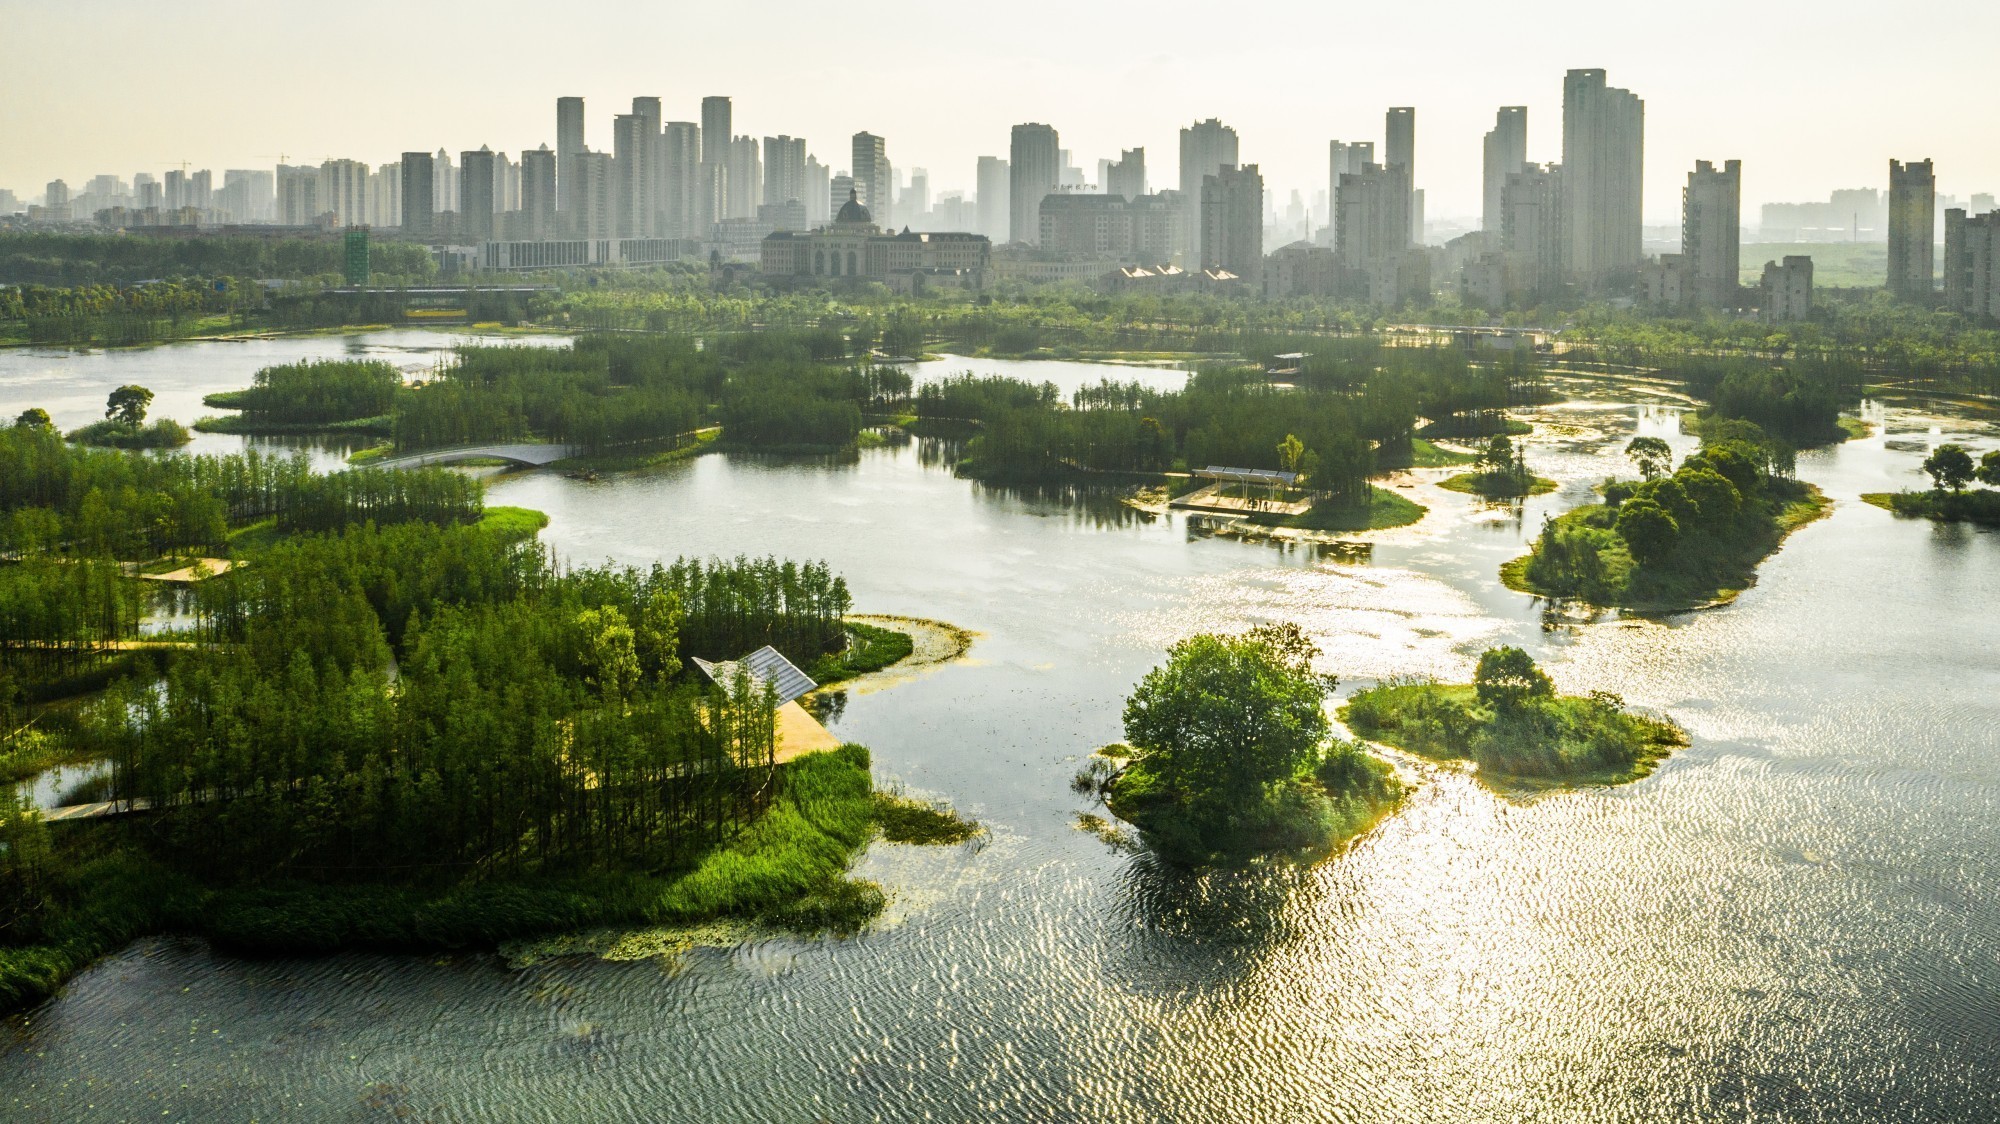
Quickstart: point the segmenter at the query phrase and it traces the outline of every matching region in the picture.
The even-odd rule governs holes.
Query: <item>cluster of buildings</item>
[[[1767,263],[1759,285],[1740,284],[1742,162],[1697,161],[1682,192],[1680,251],[1648,256],[1643,238],[1644,100],[1591,68],[1564,76],[1559,162],[1530,161],[1527,107],[1501,106],[1485,137],[1478,227],[1439,245],[1426,245],[1425,192],[1416,182],[1416,108],[1388,108],[1380,139],[1329,141],[1326,185],[1309,207],[1296,190],[1281,214],[1255,162],[1244,162],[1237,131],[1212,117],[1180,129],[1177,180],[1154,187],[1143,148],[1125,149],[1087,176],[1049,123],[1013,125],[1006,154],[978,157],[975,192],[933,192],[924,168],[897,169],[884,136],[862,131],[848,139],[844,168],[816,157],[801,137],[738,134],[730,97],[702,97],[695,120],[668,121],[660,97],[637,97],[611,120],[609,149],[589,146],[583,98],[557,98],[553,144],[527,150],[410,151],[380,166],[349,159],[225,172],[219,185],[209,170],[96,176],[78,191],[57,179],[26,212],[28,222],[196,229],[251,224],[306,231],[369,227],[378,235],[426,241],[449,263],[492,272],[637,266],[689,260],[752,266],[772,285],[884,284],[901,291],[1069,281],[1113,289],[1194,289],[1350,299],[1387,307],[1426,303],[1443,290],[1487,310],[1528,308],[1576,294],[1602,294],[1658,307],[1756,313],[1781,322],[1811,313],[1814,263],[1797,254]],[[1910,302],[1939,300],[1933,231],[1943,230],[1943,304],[1971,315],[1997,317],[1994,236],[2000,217],[1992,196],[1973,196],[1969,210],[1937,195],[1931,162],[1891,162],[1889,188],[1836,191],[1826,203],[1764,205],[1762,236],[1781,241],[1887,239],[1887,288]],[[0,217],[21,210],[11,192],[0,192]]]

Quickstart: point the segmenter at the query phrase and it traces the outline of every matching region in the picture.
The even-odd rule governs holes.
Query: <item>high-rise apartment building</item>
[[[224,172],[224,185],[219,193],[218,208],[229,215],[232,220],[239,223],[268,223],[274,220],[275,196],[275,177],[271,171],[244,169],[229,169]]]
[[[1410,249],[1410,195],[1407,171],[1402,165],[1386,166],[1368,162],[1359,173],[1343,173],[1336,187],[1335,203],[1336,257],[1341,269],[1357,276],[1366,274],[1378,264]]]
[[[433,179],[433,157],[429,152],[413,151],[403,153],[400,162],[400,172],[402,179],[403,218],[402,229],[408,235],[420,238],[430,238],[436,233],[434,214],[435,189]]]
[[[1336,204],[1340,180],[1343,175],[1359,175],[1374,161],[1374,142],[1359,142],[1345,143],[1336,139],[1329,142],[1329,174],[1327,195],[1328,209],[1328,230],[1322,244],[1331,246],[1337,243],[1338,208]]]
[[[209,209],[213,204],[212,171],[207,169],[193,171],[189,176],[188,181],[186,206],[204,210]]]
[[[315,224],[321,211],[318,198],[319,169],[307,166],[281,165],[276,166],[275,175],[278,219],[280,224],[290,226],[306,226]]]
[[[517,229],[509,233],[511,237],[532,240],[554,239],[558,233],[557,184],[557,154],[544,144],[539,149],[522,151],[520,161],[520,205]]]
[[[795,201],[803,203],[807,197],[804,187],[806,160],[806,143],[804,139],[782,136],[763,138],[763,182],[762,201],[767,204],[781,204]]]
[[[1507,177],[1520,171],[1526,166],[1527,110],[1524,106],[1499,107],[1493,129],[1485,134],[1483,158],[1483,189],[1482,230],[1498,233],[1504,223],[1502,196]]]
[[[1593,286],[1619,283],[1634,275],[1642,257],[1642,198],[1644,102],[1629,91],[1608,86],[1602,69],[1569,70],[1564,83],[1563,155],[1564,214],[1568,230],[1567,271],[1578,282]]]
[[[1204,178],[1200,197],[1202,269],[1225,269],[1248,282],[1254,289],[1261,281],[1264,184],[1256,164],[1240,166],[1226,165]]]
[[[886,154],[886,142],[884,138],[865,132],[857,132],[852,138],[850,173],[854,181],[856,195],[860,205],[866,208],[881,221],[887,222],[892,199],[891,172]]]
[[[636,113],[614,116],[612,164],[614,180],[612,195],[614,237],[649,237],[653,235],[652,220],[656,211],[654,181],[658,169],[655,152],[648,139],[646,118]]]
[[[1008,168],[1008,197],[1009,219],[1007,238],[1015,242],[1038,244],[1040,235],[1039,213],[1042,198],[1055,192],[1060,180],[1062,160],[1058,132],[1051,126],[1039,123],[1022,123],[1012,127]]]
[[[612,157],[608,153],[584,151],[573,158],[574,188],[569,197],[572,206],[568,220],[571,237],[583,239],[603,239],[613,237],[613,182]]]
[[[1123,151],[1118,161],[1106,163],[1103,175],[1103,183],[1106,194],[1121,196],[1129,200],[1147,194],[1145,152],[1142,147]]]
[[[1208,260],[1202,241],[1201,202],[1203,183],[1207,177],[1217,174],[1224,166],[1235,167],[1239,165],[1239,146],[1236,131],[1213,117],[1180,130],[1180,159],[1179,180],[1184,216],[1183,253],[1190,263],[1200,263]]]
[[[454,164],[448,151],[441,146],[433,156],[434,210],[441,215],[447,212],[456,213],[460,202],[460,183],[461,169]]]
[[[703,98],[701,104],[701,135],[702,145],[701,162],[708,165],[718,165],[724,162],[727,145],[733,134],[733,112],[731,99],[726,96],[709,96]]]
[[[1946,308],[1976,321],[1989,323],[2000,322],[2000,209],[1972,216],[1963,208],[1949,208],[1945,214],[1944,298]]]
[[[331,159],[323,162],[318,171],[319,182],[317,190],[319,213],[331,213],[337,226],[360,225],[366,221],[367,211],[369,166],[359,161],[346,159]],[[173,173],[169,172],[169,206],[175,208],[188,205],[184,182],[176,192]]]
[[[370,195],[367,222],[372,226],[400,228],[402,224],[402,183],[400,162],[380,164],[371,175],[369,182]]]
[[[1412,197],[1409,209],[1412,242],[1421,242],[1423,233],[1422,208],[1415,189],[1414,163],[1416,112],[1413,107],[1391,107],[1385,113],[1385,141],[1383,162],[1385,167],[1402,167],[1411,185]]]
[[[496,212],[495,185],[495,155],[489,147],[483,146],[479,151],[462,151],[459,169],[460,180],[456,236],[469,241],[485,241],[495,238],[494,220]]]
[[[1719,171],[1711,161],[1698,161],[1688,178],[1683,197],[1682,251],[1688,286],[1687,298],[1699,307],[1715,309],[1735,308],[1739,286],[1740,234],[1741,160],[1728,160]]]
[[[60,178],[49,182],[45,186],[43,207],[52,219],[63,221],[70,218],[70,190],[66,182]]]
[[[831,169],[809,154],[804,163],[801,200],[805,205],[805,220],[809,229],[830,222],[833,211],[831,204]]]
[[[829,202],[830,214],[837,215],[840,207],[849,201],[856,193],[854,178],[845,173],[829,178]]]
[[[703,186],[705,182],[701,160],[701,132],[699,126],[691,122],[666,122],[663,127],[661,139],[661,167],[662,171],[660,235],[664,237],[693,239],[704,235]]]
[[[1888,253],[1887,288],[1899,299],[1927,303],[1934,294],[1935,181],[1932,160],[1905,163],[1892,159],[1890,163],[1890,188],[1888,208]]]
[[[748,136],[741,136],[732,139],[727,150],[725,212],[727,218],[733,220],[754,219],[763,194],[763,172],[758,139]]]
[[[569,165],[572,158],[586,151],[585,130],[585,103],[582,97],[569,96],[557,98],[556,148],[558,181],[557,188],[557,206],[559,211],[567,211],[570,206],[566,181],[570,175]]]
[[[1500,242],[1508,263],[1509,287],[1514,293],[1540,300],[1555,297],[1562,289],[1567,240],[1562,211],[1564,200],[1560,165],[1541,167],[1526,165],[1507,176],[1502,186],[1499,221]]]
[[[976,174],[976,232],[986,236],[993,245],[1002,245],[1010,240],[1010,161],[991,156],[982,156],[977,159]]]

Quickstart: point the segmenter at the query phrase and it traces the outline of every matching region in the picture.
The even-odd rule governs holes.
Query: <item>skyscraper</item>
[[[1060,143],[1058,133],[1053,127],[1039,123],[1023,123],[1012,127],[1008,168],[1008,199],[1009,217],[1007,237],[1012,241],[1038,245],[1040,234],[1040,206],[1042,198],[1056,190],[1061,176]]]
[[[1122,151],[1119,161],[1108,163],[1104,175],[1104,189],[1107,194],[1122,196],[1129,201],[1147,193],[1146,181],[1145,151],[1143,147]]]
[[[771,204],[805,201],[804,179],[806,162],[806,145],[804,139],[782,136],[763,138],[763,182],[762,203]]]
[[[494,236],[495,194],[495,156],[489,147],[483,146],[479,151],[462,151],[459,169],[458,236],[471,241],[491,240]]]
[[[319,169],[318,208],[320,213],[331,212],[337,225],[358,225],[366,221],[369,167],[363,162],[346,159],[331,159],[323,162]],[[177,193],[170,190],[169,207],[188,206],[184,180]],[[175,173],[168,172],[170,187]]]
[[[698,238],[704,233],[702,211],[703,166],[701,162],[701,136],[699,126],[691,122],[666,122],[662,132],[662,179],[661,194],[663,215],[660,232],[663,237]]]
[[[1010,161],[991,156],[982,156],[977,159],[976,188],[977,232],[986,236],[996,246],[1010,241]]]
[[[1256,287],[1262,271],[1263,183],[1257,164],[1238,167],[1226,165],[1204,178],[1200,197],[1202,269],[1223,268]]]
[[[1502,196],[1508,176],[1521,171],[1526,161],[1527,110],[1524,106],[1499,107],[1494,127],[1484,137],[1482,230],[1499,233],[1504,223]]]
[[[1899,299],[1922,302],[1930,300],[1933,293],[1935,198],[1935,179],[1931,159],[1905,164],[1892,158],[1889,166],[1890,176],[1887,287]]]
[[[864,131],[853,134],[850,170],[859,202],[875,216],[878,222],[888,223],[891,200],[891,180],[884,138]]]
[[[612,221],[612,158],[608,153],[584,151],[573,158],[574,188],[569,197],[572,207],[568,220],[572,237],[587,239],[613,238]]]
[[[1629,91],[1606,86],[1606,72],[1600,69],[1569,70],[1564,82],[1563,184],[1567,197],[1563,207],[1568,231],[1567,271],[1573,279],[1592,287],[1623,281],[1634,274],[1642,256],[1643,101]]]
[[[726,217],[733,220],[754,218],[762,195],[763,172],[757,139],[749,136],[741,136],[732,139],[727,151],[726,164]]]
[[[1344,143],[1336,139],[1329,142],[1328,225],[1334,232],[1327,244],[1338,245],[1339,208],[1337,203],[1339,187],[1342,175],[1360,175],[1368,165],[1374,163],[1374,142],[1360,142]]]
[[[533,240],[553,239],[557,231],[557,156],[546,144],[535,150],[523,150],[520,160],[521,185],[520,228],[513,236]]]
[[[1980,322],[2000,322],[2000,211],[1990,210],[1984,214],[1970,215],[1964,208],[1949,208],[1945,217],[1944,297],[1946,308]],[[1980,202],[1990,205],[1990,197]]]
[[[1239,162],[1238,137],[1234,129],[1223,125],[1217,119],[1211,118],[1180,130],[1180,189],[1184,215],[1183,253],[1187,261],[1198,264],[1208,259],[1201,242],[1202,226],[1200,215],[1202,188],[1205,178],[1216,174],[1224,166],[1236,167]]]
[[[1342,174],[1338,182],[1335,199],[1336,255],[1341,269],[1355,275],[1365,275],[1382,262],[1410,248],[1410,194],[1406,169],[1402,165],[1386,166],[1368,162],[1359,172]]]
[[[646,119],[638,114],[614,116],[613,147],[613,173],[615,181],[612,193],[614,235],[626,237],[646,237],[651,235],[651,206],[654,153],[646,138]]]
[[[1683,199],[1682,256],[1690,285],[1689,300],[1702,308],[1723,309],[1734,308],[1739,285],[1741,160],[1728,160],[1719,172],[1710,161],[1699,161],[1689,175]]]
[[[1415,109],[1411,107],[1392,107],[1385,113],[1385,137],[1384,166],[1403,168],[1411,184],[1412,197],[1409,211],[1412,225],[1412,241],[1422,242],[1423,226],[1421,193],[1416,190],[1414,172],[1415,126]]]
[[[434,207],[433,158],[428,151],[403,152],[400,162],[400,174],[402,178],[403,221],[402,228],[406,234],[420,238],[430,238],[435,234]]]
[[[570,175],[569,164],[572,158],[585,151],[585,110],[583,97],[558,97],[557,102],[557,206],[559,211],[566,211],[571,207],[566,180]],[[410,206],[406,197],[405,207]]]
[[[733,134],[732,106],[731,99],[726,96],[709,96],[702,99],[701,108],[702,163],[712,165],[724,163],[727,145]]]
[[[829,222],[833,212],[831,204],[831,169],[809,154],[804,165],[801,200],[805,205],[808,228]]]
[[[1508,255],[1510,272],[1516,275],[1511,285],[1515,290],[1529,292],[1539,299],[1551,298],[1561,292],[1566,248],[1565,228],[1561,210],[1564,198],[1560,166],[1538,167],[1526,164],[1506,177],[1502,187],[1500,222],[1501,244]]]

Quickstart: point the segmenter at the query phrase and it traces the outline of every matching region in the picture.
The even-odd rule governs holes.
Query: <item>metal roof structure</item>
[[[1195,477],[1240,483],[1276,486],[1290,486],[1296,482],[1298,474],[1294,472],[1215,466],[1209,466],[1193,473]]]
[[[697,658],[692,660],[714,683],[725,684],[734,678],[739,669],[746,674],[754,687],[759,689],[768,684],[774,689],[777,704],[781,706],[814,690],[819,684],[771,646],[767,645],[735,661],[710,662]]]

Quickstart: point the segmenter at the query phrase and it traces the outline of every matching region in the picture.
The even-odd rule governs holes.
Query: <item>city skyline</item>
[[[1337,74],[1285,64],[1322,58],[1331,32],[1378,31],[1386,44],[1420,23],[1397,13],[1328,14],[1289,5],[1264,5],[1202,44],[1202,80],[1155,82],[1186,58],[1164,33],[1171,9],[1113,61],[1094,59],[1098,39],[1082,33],[1050,46],[1029,32],[1040,20],[1081,32],[1109,17],[1030,2],[1008,21],[972,31],[984,62],[1024,78],[1003,100],[941,81],[965,65],[911,57],[907,83],[840,86],[839,98],[821,94],[838,61],[873,40],[872,33],[812,29],[804,5],[772,4],[771,37],[837,45],[776,84],[701,51],[654,66],[580,59],[538,63],[524,84],[508,66],[419,67],[426,31],[444,34],[466,58],[526,59],[531,51],[504,3],[484,8],[494,19],[465,25],[462,9],[394,11],[411,33],[390,43],[364,35],[368,13],[392,10],[363,2],[354,21],[195,0],[188,31],[93,26],[91,50],[61,65],[41,56],[21,59],[3,89],[11,142],[0,150],[0,185],[28,198],[50,180],[173,168],[262,168],[341,157],[380,164],[411,150],[518,152],[559,143],[550,107],[559,95],[585,98],[587,144],[610,151],[612,119],[636,95],[661,98],[667,120],[698,120],[703,95],[732,96],[740,135],[806,137],[813,156],[844,171],[849,137],[863,131],[885,137],[897,168],[927,167],[931,194],[974,190],[977,158],[1005,155],[1012,125],[1046,120],[1081,167],[1139,146],[1153,151],[1152,182],[1174,183],[1178,130],[1213,116],[1239,131],[1244,162],[1258,162],[1277,198],[1322,187],[1328,138],[1380,140],[1387,107],[1413,105],[1421,117],[1415,161],[1429,219],[1476,218],[1482,207],[1482,139],[1500,105],[1528,106],[1528,160],[1559,161],[1562,78],[1567,69],[1599,68],[1646,100],[1645,223],[1677,223],[1680,181],[1696,158],[1744,160],[1744,206],[1823,198],[1830,189],[1881,185],[1887,159],[1934,159],[1943,195],[1990,191],[2000,180],[2000,157],[1960,96],[1979,64],[1979,24],[2000,30],[1998,15],[1967,12],[1921,64],[1883,58],[1865,83],[1831,81],[1820,27],[1789,27],[1776,15],[1730,12],[1732,34],[1745,40],[1784,29],[1787,59],[1744,68],[1735,83],[1716,83],[1677,53],[1693,33],[1671,28],[1617,37],[1558,30],[1537,37],[1533,51],[1498,49],[1526,32],[1497,28],[1478,45],[1436,44],[1420,69],[1390,58],[1339,58]],[[607,2],[567,16],[576,33],[636,35],[720,31],[721,18]],[[159,75],[145,60],[171,50],[178,72],[212,73],[226,64],[258,97],[217,97],[192,114],[185,100],[148,96]],[[92,19],[90,7],[20,11],[9,17],[30,41]],[[328,95],[345,43],[397,77]],[[283,51],[246,59],[246,35],[315,35],[324,47],[302,61]],[[1522,23],[1551,23],[1580,5],[1543,4]],[[941,33],[940,18],[910,7],[918,35]],[[1267,37],[1250,29],[1283,18],[1287,34]],[[1143,104],[1129,96],[1139,74],[1149,75]],[[1248,81],[1216,81],[1239,63]]]

